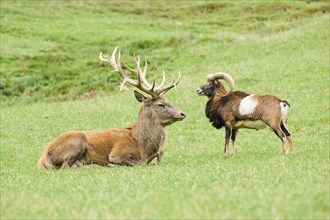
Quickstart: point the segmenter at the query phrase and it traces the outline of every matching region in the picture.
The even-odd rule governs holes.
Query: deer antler
[[[165,81],[166,79],[165,72],[163,72],[163,78],[162,82],[159,86],[155,87],[155,78],[153,81],[152,85],[148,82],[146,78],[147,66],[147,61],[142,72],[140,65],[140,58],[134,56],[134,61],[136,65],[136,70],[129,67],[123,62],[128,71],[133,72],[137,74],[137,80],[132,79],[128,77],[128,76],[123,70],[121,66],[121,54],[119,50],[118,57],[116,62],[116,54],[118,47],[116,47],[113,52],[111,58],[107,55],[103,56],[101,51],[99,57],[102,61],[110,63],[116,73],[117,72],[123,78],[123,82],[121,84],[120,91],[126,82],[130,84],[153,97],[161,96],[174,87],[178,84],[180,80],[181,75],[180,71],[178,78],[168,85],[164,86]]]

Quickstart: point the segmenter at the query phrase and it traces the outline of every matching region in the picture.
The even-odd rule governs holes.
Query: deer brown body
[[[178,83],[179,79],[168,86],[162,87],[156,87],[160,90],[155,90],[155,87],[149,87],[150,84],[140,86],[144,79],[146,84],[145,75],[139,71],[139,63],[137,58],[138,74],[138,82],[128,78],[120,66],[120,53],[117,64],[115,60],[116,49],[111,58],[108,57],[100,59],[110,63],[116,71],[120,73],[124,80],[135,86],[141,90],[150,94],[152,97],[146,97],[137,91],[133,91],[137,100],[143,103],[136,123],[132,126],[124,128],[116,128],[98,131],[71,131],[63,133],[46,147],[38,163],[39,169],[80,167],[86,165],[98,165],[102,166],[123,165],[127,165],[131,166],[149,164],[156,156],[159,163],[162,159],[162,147],[165,141],[165,127],[177,121],[185,119],[185,113],[173,106],[167,101],[163,99],[162,95]],[[140,83],[138,85],[133,83]]]

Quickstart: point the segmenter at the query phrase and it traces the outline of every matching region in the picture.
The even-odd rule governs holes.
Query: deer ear
[[[147,98],[142,94],[135,90],[134,89],[134,94],[136,98],[139,102],[144,102]]]

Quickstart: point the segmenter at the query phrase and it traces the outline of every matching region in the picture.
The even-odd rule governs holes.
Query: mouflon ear
[[[142,94],[135,90],[134,89],[134,94],[136,98],[139,102],[143,102],[148,98],[146,97]]]

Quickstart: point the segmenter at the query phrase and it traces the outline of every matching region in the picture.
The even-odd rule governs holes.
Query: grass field
[[[50,1],[46,3],[41,1],[1,1],[1,85],[1,145],[0,149],[1,173],[1,219],[278,219],[329,219],[330,204],[329,135],[329,58],[329,1],[324,1],[186,1],[182,2],[168,1],[130,1],[126,2],[112,1]],[[118,92],[119,77],[112,73],[110,67],[101,63],[98,59],[99,52],[110,53],[117,44],[123,52],[124,58],[129,64],[134,53],[149,61],[149,74],[157,73],[160,79],[163,69],[170,76],[182,71],[182,79],[176,90],[166,93],[166,99],[187,113],[187,119],[167,127],[167,140],[164,147],[164,164],[134,167],[96,168],[38,171],[36,164],[45,146],[62,132],[70,130],[96,130],[114,127],[122,127],[135,123],[140,106],[133,96],[133,88],[129,86],[122,92]],[[266,93],[276,95],[290,102],[289,125],[296,148],[295,154],[283,155],[278,138],[269,130],[252,131],[243,129],[238,133],[235,156],[223,157],[224,130],[215,130],[204,116],[206,98],[195,95],[196,88],[205,81],[207,74],[222,70],[232,75],[235,80],[236,89],[252,93]]]

